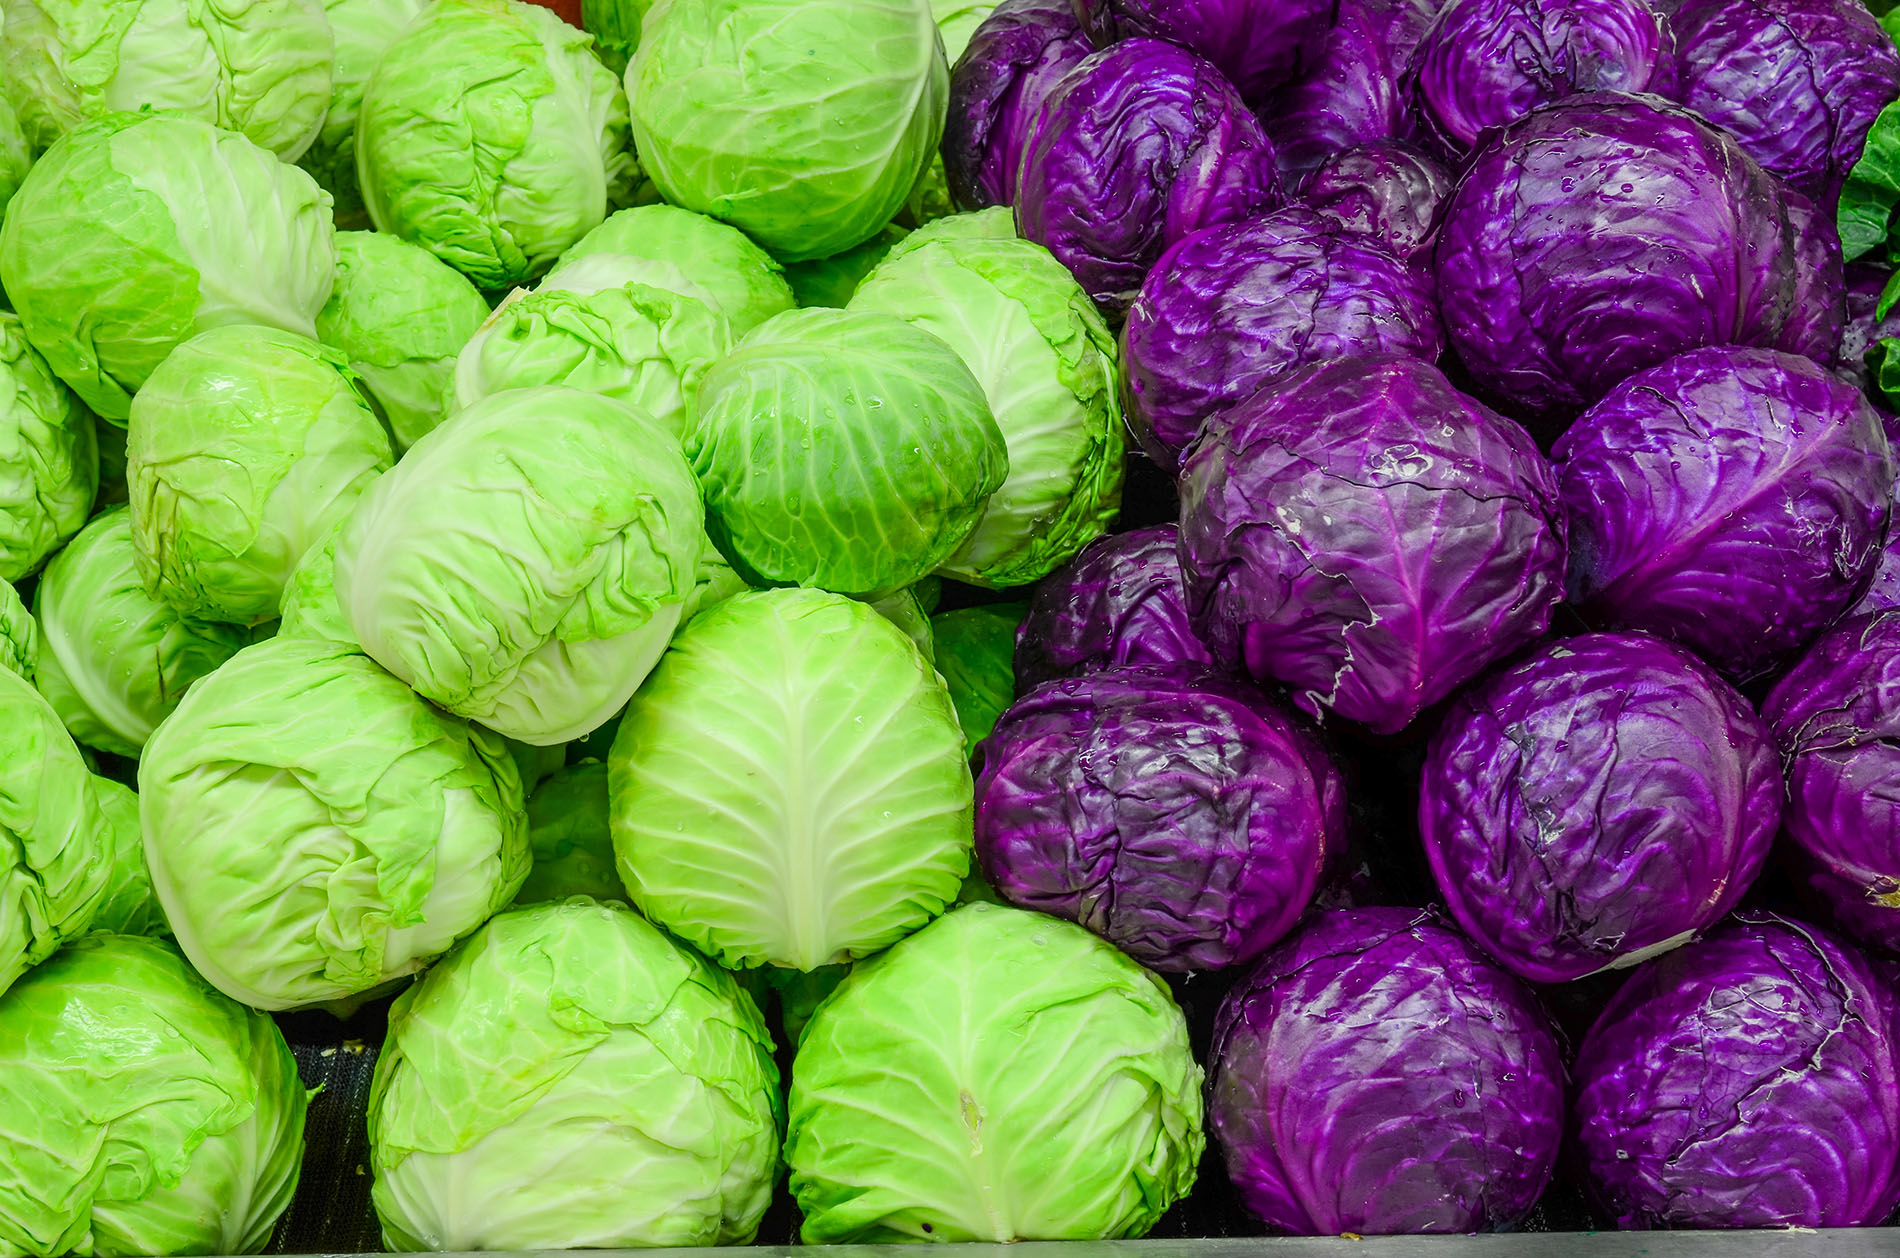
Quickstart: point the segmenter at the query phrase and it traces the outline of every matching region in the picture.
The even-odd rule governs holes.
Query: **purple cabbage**
[[[1392,18],[1361,0],[1341,0],[1338,19],[1305,76],[1272,94],[1259,111],[1276,153],[1282,179],[1289,188],[1299,184],[1326,159],[1346,149],[1407,134],[1410,125],[1399,83],[1399,68],[1387,36]]]
[[[1818,320],[1805,307],[1825,293],[1825,280],[1803,275],[1807,222],[1792,218],[1786,188],[1742,152],[1733,139],[1690,113],[1650,97],[1596,92],[1537,110],[1480,143],[1446,212],[1436,251],[1438,290],[1451,343],[1477,382],[1518,406],[1534,412],[1575,412],[1636,372],[1691,348],[1728,344],[1776,348],[1831,360],[1834,347],[1814,339]]]
[[[1686,353],[1630,378],[1588,411],[1554,446],[1571,532],[1569,598],[1595,624],[1651,632],[1688,646],[1734,678],[1746,679],[1768,672],[1852,606],[1877,564],[1888,522],[1895,467],[1877,412],[1852,385],[1807,359],[1765,350],[1713,348]]]
[[[1890,517],[1887,538],[1874,567],[1874,571],[1860,599],[1852,610],[1854,614],[1900,608],[1900,526]],[[1895,456],[1896,480],[1893,489],[1896,502],[1900,502],[1900,418],[1882,411],[1882,425]]]
[[[1229,994],[1217,1018],[1210,1060],[1210,1126],[1244,1205],[1276,1231],[1310,1235],[1472,1232],[1508,1228],[1530,1211],[1550,1179],[1563,1129],[1564,1070],[1556,1039],[1528,991],[1425,909],[1370,908],[1323,913],[1258,964]]]
[[[1294,78],[1319,55],[1339,0],[1073,0],[1075,11],[1098,49],[1139,36],[1166,41],[1196,54],[1212,63],[1247,98],[1254,101],[1267,91]]]
[[[947,119],[941,148],[951,197],[960,208],[970,210],[1013,203],[1021,160],[1037,111],[1059,81],[1094,51],[1075,19],[1070,0],[1002,0],[977,29],[952,72]]]
[[[1349,231],[1309,208],[1294,206],[1248,222],[1224,225],[1195,234],[1170,249],[1146,278],[1129,312],[1122,342],[1123,398],[1130,428],[1156,463],[1169,473],[1208,417],[1252,395],[1270,380],[1302,366],[1356,355],[1390,353],[1435,360],[1444,347],[1429,273],[1390,254],[1375,239]]]
[[[1513,973],[1535,982],[1562,982],[1629,965],[1680,944],[1731,911],[1759,871],[1776,833],[1780,804],[1779,765],[1767,730],[1747,701],[1689,653],[1654,638],[1598,634],[1553,642],[1475,684],[1455,699],[1430,745],[1421,781],[1418,818],[1430,867],[1459,925]]]
[[[1014,204],[1020,233],[1050,250],[1105,309],[1119,313],[1132,301],[1146,273],[1169,245],[1203,228],[1250,217],[1281,202],[1272,146],[1257,120],[1211,64],[1168,43],[1136,37],[1095,54],[1068,74],[1043,103],[1028,141]]]
[[[1828,906],[1844,929],[1869,943],[1900,952],[1900,611],[1860,614],[1831,629],[1770,693],[1763,710],[1784,758],[1786,777],[1785,831],[1798,853],[1801,872],[1820,902]]]
[[[1622,1227],[1756,1228],[1861,1226],[1881,1223],[1900,1201],[1900,1078],[1896,1078],[1896,1007],[1892,986],[1859,951],[1816,928],[1765,914],[1744,914],[1703,940],[1643,966],[1615,995],[1584,1039],[1576,1063],[1578,1144],[1595,1195]]]
[[[1832,216],[1817,213],[1813,202],[1791,188],[1785,192],[1797,256],[1796,289],[1782,339],[1784,347],[1826,365],[1833,365],[1845,324],[1845,272],[1841,240]]]
[[[1215,673],[1146,668],[1113,668],[1040,685],[1005,712],[982,748],[975,817],[976,848],[986,880],[1010,903],[1078,922],[1152,969],[1177,972],[1216,969],[1252,959],[1285,935],[1311,902],[1333,856],[1344,847],[1344,797],[1339,778],[1311,738],[1250,685]]]
[[[1095,539],[1066,565],[1038,584],[1018,633],[1014,664],[1018,692],[1025,693],[1042,682],[1120,665],[1213,666],[1213,656],[1194,634],[1184,604],[1176,525],[1168,524]]]
[[[1876,116],[1900,94],[1900,59],[1890,38],[1860,0],[1689,0],[1673,17],[1678,52],[1676,97],[1692,110],[1733,135],[1760,164],[1826,206],[1829,216],[1847,175],[1860,157]]]
[[[1835,367],[1864,391],[1874,388],[1874,377],[1868,361],[1869,353],[1881,339],[1900,337],[1900,310],[1892,311],[1883,319],[1878,312],[1881,297],[1890,277],[1887,271],[1872,266],[1849,265],[1844,268],[1844,322],[1835,357]]]
[[[1376,239],[1393,255],[1407,260],[1423,255],[1427,262],[1454,182],[1439,163],[1401,141],[1382,141],[1347,150],[1330,157],[1306,180],[1301,193],[1305,205],[1350,230]]]
[[[1413,60],[1410,88],[1421,129],[1440,152],[1456,156],[1469,150],[1483,130],[1507,125],[1539,106],[1585,91],[1668,92],[1673,71],[1673,53],[1667,23],[1643,0],[1450,0],[1425,33]]]
[[[1561,591],[1566,532],[1553,472],[1525,430],[1458,392],[1435,367],[1412,358],[1384,356],[1337,361],[1290,373],[1208,423],[1183,460],[1180,546],[1187,601],[1197,632],[1220,659],[1287,686],[1302,710],[1359,721],[1379,733],[1394,733],[1494,662],[1543,634]]]

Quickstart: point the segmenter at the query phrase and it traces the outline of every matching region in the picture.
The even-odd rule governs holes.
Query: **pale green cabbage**
[[[621,880],[646,916],[732,967],[768,964],[806,970],[876,952],[926,923],[952,901],[971,860],[973,785],[953,711],[938,676],[904,634],[863,603],[814,590],[774,590],[738,595],[699,615],[683,630],[627,710],[609,758],[614,846]]]
[[[626,899],[615,869],[609,819],[607,766],[593,760],[559,770],[542,782],[528,798],[527,811],[533,867],[516,898],[516,904],[530,904],[581,895],[604,901]]]
[[[436,0],[387,47],[365,89],[357,123],[357,172],[364,202],[374,226],[424,246],[486,290],[506,289],[536,276],[630,195],[637,170],[628,148],[627,102],[612,74],[593,56],[588,37],[541,7],[514,0]]]
[[[709,301],[726,315],[736,337],[795,304],[783,266],[739,231],[712,218],[670,205],[639,205],[615,213],[568,249],[540,287],[586,293],[631,282],[648,284]]]
[[[324,640],[356,646],[354,634],[336,597],[335,584],[335,558],[345,519],[339,519],[303,556],[290,572],[281,602],[281,614],[276,637]]]
[[[136,757],[154,728],[173,710],[192,684],[214,671],[252,640],[251,630],[188,616],[148,593],[138,572],[129,511],[118,508],[98,516],[49,564],[35,591],[34,612],[42,631],[36,684],[77,742],[122,756]]]
[[[976,375],[1008,447],[1009,477],[989,500],[977,528],[941,566],[944,574],[979,585],[1006,587],[1033,583],[1059,567],[1112,525],[1120,509],[1126,441],[1117,386],[1118,356],[1115,342],[1092,302],[1067,269],[1043,247],[1015,237],[1011,210],[999,208],[939,220],[903,239],[859,286],[848,309],[893,315],[944,340]]]
[[[31,341],[59,377],[100,417],[124,425],[133,395],[174,348],[198,332],[234,324],[259,324],[309,336],[334,283],[336,259],[328,197],[307,174],[240,136],[203,122],[164,115],[115,114],[86,122],[66,134],[35,165],[8,207],[0,237],[0,279]]]
[[[35,677],[39,647],[39,629],[13,585],[0,578],[0,670],[8,671],[31,682]]]
[[[705,525],[697,486],[675,440],[647,416],[617,401],[567,388],[511,390],[483,399],[429,434],[365,494],[338,546],[334,576],[338,599],[363,649],[431,701],[520,741],[545,746],[580,738],[622,708],[667,644],[693,585]]]
[[[106,893],[92,921],[91,931],[129,935],[168,936],[172,933],[154,893],[145,859],[138,798],[135,792],[115,780],[95,776],[92,783],[99,799],[109,835],[111,860]]]
[[[791,264],[785,270],[799,307],[845,308],[858,285],[908,232],[907,228],[891,224],[863,243],[836,256]]]
[[[755,1007],[733,979],[623,907],[578,899],[517,909],[498,916],[399,998],[390,1013],[388,1041],[376,1069],[369,1120],[375,1203],[389,1247],[396,1250],[540,1250],[741,1244],[751,1241],[770,1198],[778,1169],[780,1101],[770,1038]]]
[[[400,454],[443,420],[456,357],[489,316],[490,308],[468,279],[424,249],[390,235],[373,232],[338,233],[336,288],[316,320],[317,339],[342,353],[376,405]]]
[[[353,383],[342,356],[310,339],[264,327],[236,326],[205,332],[179,346],[132,402],[127,451],[132,533],[140,573],[151,592],[189,616],[249,625],[275,619],[291,569],[393,461],[388,436]]]
[[[793,1069],[786,1152],[806,1243],[969,1242],[1112,1239],[1144,1235],[1192,1187],[1204,1145],[1202,1074],[1191,1053],[1186,1022],[1165,984],[1109,944],[1073,923],[980,902],[956,910],[872,960],[858,964],[805,1028]]]
[[[295,1190],[300,1168],[307,1101],[290,1051],[269,1016],[242,1007],[205,984],[168,941],[98,933],[69,946],[0,997],[0,1249],[47,1258],[74,1253],[119,1258],[141,1255],[243,1254],[262,1252]]]
[[[735,224],[786,262],[830,257],[868,240],[893,218],[939,144],[948,100],[948,71],[927,0],[660,0],[647,14],[640,44],[626,75],[635,139],[647,171],[668,201]]]
[[[32,147],[43,150],[88,116],[102,112],[173,111],[242,135],[286,161],[296,161],[316,138],[331,97],[334,54],[332,31],[320,0],[223,0],[214,6],[194,0],[9,0],[5,7],[4,48],[6,89]]]
[[[512,899],[529,867],[523,792],[516,768],[500,737],[436,710],[347,644],[278,638],[247,648],[195,687],[149,740],[138,771],[142,821],[153,888],[186,955],[217,988],[255,1008],[282,1009],[346,1002],[416,972]]]
[[[338,227],[362,227],[369,223],[356,178],[355,131],[365,86],[379,59],[407,25],[427,6],[427,0],[325,0],[324,7],[335,41],[335,57],[330,98],[316,138],[299,162],[334,199]]]

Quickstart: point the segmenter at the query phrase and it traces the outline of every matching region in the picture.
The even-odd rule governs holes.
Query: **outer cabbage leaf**
[[[1771,692],[1762,708],[1784,758],[1787,792],[1782,824],[1794,850],[1798,872],[1814,895],[1849,932],[1872,945],[1900,951],[1900,789],[1900,706],[1893,701],[1900,682],[1900,613],[1888,612],[1852,616],[1824,635]]]
[[[434,0],[385,50],[364,90],[357,126],[357,175],[365,205],[376,228],[418,243],[486,289],[504,289],[537,276],[630,195],[638,171],[628,147],[627,102],[613,76],[594,56],[587,36],[542,7],[513,0]]]
[[[332,94],[334,43],[322,0],[229,0],[215,5],[183,0],[13,0],[7,8],[3,46],[6,91],[34,150],[44,150],[87,117],[103,112],[173,111],[236,132],[287,161],[297,161],[316,137]]]
[[[292,568],[393,461],[388,436],[359,392],[340,355],[310,339],[263,327],[234,325],[200,334],[175,350],[134,399],[128,432],[127,461],[132,538],[138,569],[150,593],[188,615],[239,625],[277,619],[284,587]]]
[[[317,339],[344,355],[390,431],[398,455],[442,421],[456,357],[489,316],[489,306],[466,278],[423,248],[378,232],[343,232],[336,237],[338,261],[335,291],[316,319]]]
[[[1341,360],[1291,373],[1208,424],[1183,461],[1180,549],[1188,607],[1197,633],[1220,661],[1287,686],[1297,706],[1314,715],[1335,714],[1393,734],[1490,665],[1543,634],[1562,591],[1566,529],[1554,474],[1523,429],[1456,391],[1434,367],[1410,358],[1386,357]]]
[[[0,311],[0,579],[14,581],[28,576],[78,532],[92,510],[99,480],[99,457],[93,418],[51,371],[39,353],[29,344],[19,318]]]
[[[1041,104],[1064,75],[1094,52],[1081,31],[1070,0],[1002,0],[972,36],[964,54],[954,63],[942,147],[948,190],[956,207],[966,210],[1013,204],[1022,155]]]
[[[1438,163],[1402,142],[1384,141],[1342,151],[1325,160],[1302,185],[1301,198],[1306,205],[1348,230],[1372,237],[1396,257],[1428,263],[1445,206],[1454,188],[1452,176]]]
[[[656,0],[580,0],[581,28],[594,36],[596,52],[607,67],[618,76],[623,75],[638,47],[646,14],[654,7]]]
[[[1338,0],[1337,19],[1301,76],[1272,93],[1257,110],[1275,147],[1275,158],[1283,181],[1290,188],[1301,185],[1328,157],[1355,146],[1411,134],[1413,123],[1406,107],[1402,76],[1406,66],[1395,45],[1395,23],[1379,0]]]
[[[262,1252],[293,1195],[299,1175],[307,1101],[291,1053],[271,1018],[224,997],[198,976],[169,942],[102,933],[75,942],[8,991],[0,1003],[0,1136],[0,1241],[9,1251],[46,1257],[82,1251],[104,1257]]]
[[[1745,679],[1773,670],[1854,603],[1877,564],[1887,529],[1895,465],[1879,416],[1856,388],[1806,359],[1770,351],[1713,348],[1684,354],[1629,379],[1587,412],[1554,447],[1573,540],[1568,596],[1585,616],[1609,627],[1645,630],[1687,645],[1731,676]]]
[[[1171,45],[1135,37],[1094,54],[1052,87],[1027,134],[1013,205],[1021,235],[1047,247],[1106,311],[1119,314],[1134,298],[1144,276],[1167,247],[1201,228],[1247,219],[1282,203],[1273,147],[1256,118],[1211,63]]]
[[[917,1241],[1099,1240],[1142,1235],[1192,1187],[1203,1146],[1201,1073],[1190,1052],[1186,1022],[1164,984],[1114,949],[1069,923],[984,903],[951,914],[851,972],[806,1024],[794,1064],[786,1152],[806,1243]]]
[[[0,992],[62,945],[87,931],[107,891],[112,859],[108,825],[86,764],[53,710],[30,684],[10,671],[0,672],[0,852]]]
[[[802,584],[872,597],[909,585],[945,562],[971,535],[1009,470],[1006,446],[977,379],[943,340],[887,314],[816,309],[787,312],[754,329],[701,383],[698,421],[688,430],[686,448],[705,495],[708,533],[734,568],[754,584]]]
[[[174,348],[198,332],[233,324],[261,324],[308,336],[334,284],[336,260],[328,198],[308,175],[241,137],[201,122],[166,115],[115,114],[89,121],[73,129],[39,160],[8,207],[0,236],[0,278],[29,338],[51,367],[98,415],[123,427],[133,395]]]
[[[980,25],[996,7],[996,0],[930,0],[933,18],[936,22],[947,66],[954,67]],[[921,226],[954,212],[940,144],[932,155],[905,201],[904,214],[912,225]]]
[[[129,511],[121,507],[99,515],[48,567],[34,592],[34,610],[41,632],[36,685],[78,743],[135,759],[154,728],[174,709],[188,689],[253,640],[251,630],[189,616],[148,593],[139,574]]]
[[[1449,909],[1467,933],[1521,978],[1558,983],[1635,964],[1683,943],[1733,910],[1764,864],[1781,815],[1780,779],[1772,740],[1748,701],[1687,652],[1649,637],[1589,635],[1551,643],[1470,687],[1455,700],[1432,740],[1419,789],[1418,818],[1427,857]]]
[[[577,900],[513,910],[496,917],[392,1006],[387,1046],[377,1063],[369,1116],[374,1199],[388,1245],[395,1250],[546,1250],[749,1243],[771,1198],[778,1165],[779,1093],[771,1039],[756,1009],[732,978],[623,907]]]
[[[859,286],[848,309],[889,313],[944,340],[978,378],[1007,449],[1009,476],[990,498],[973,532],[940,567],[942,574],[982,586],[1009,587],[1033,583],[1063,563],[1112,524],[1120,506],[1124,461],[1123,428],[1115,381],[1117,356],[1113,337],[1080,286],[1046,249],[1015,237],[1009,211],[999,208],[939,220],[903,239]]]
[[[335,584],[335,557],[346,519],[340,519],[310,548],[293,568],[287,578],[275,637],[324,640],[356,646],[354,631],[337,598]]]
[[[1305,207],[1290,207],[1268,215],[1199,232],[1170,248],[1144,280],[1124,327],[1122,373],[1131,429],[1157,464],[1170,473],[1178,471],[1178,457],[1209,417],[1251,397],[1272,379],[1309,364],[1365,355],[1404,354],[1431,363],[1445,347],[1430,276],[1371,240]]]
[[[911,230],[892,223],[862,244],[833,257],[792,264],[786,268],[786,278],[800,307],[845,308],[862,281]]]
[[[1036,587],[1019,634],[1014,665],[1017,689],[1024,692],[1045,681],[1116,665],[1213,666],[1214,656],[1195,634],[1185,603],[1177,526],[1168,524],[1100,538]]]
[[[640,46],[625,76],[635,140],[651,178],[669,202],[734,224],[786,262],[829,257],[868,240],[896,214],[937,148],[942,129],[949,76],[928,0],[669,0],[648,15]]]
[[[284,1009],[347,1001],[419,970],[512,899],[530,866],[520,776],[500,737],[436,710],[347,644],[282,638],[247,648],[192,690],[148,742],[139,770],[141,814],[153,887],[187,957],[218,989],[258,1009]]]
[[[1900,1204],[1900,1090],[1892,983],[1868,958],[1816,928],[1764,914],[1746,914],[1701,942],[1650,963],[1619,989],[1582,1042],[1575,1068],[1578,1145],[1597,1200],[1624,1227],[1849,1227],[1879,1224]]]
[[[1308,907],[1345,839],[1344,784],[1309,735],[1248,684],[1213,674],[1158,669],[1112,668],[1039,686],[1009,708],[983,746],[976,812],[976,849],[987,881],[1011,903],[1078,922],[1154,970],[1183,972],[1211,970],[1250,961],[1282,938]]]
[[[625,901],[626,895],[616,872],[610,824],[608,766],[600,761],[591,761],[558,770],[532,791],[526,805],[533,866],[514,903],[521,905],[585,896],[602,901]]]
[[[1229,993],[1219,1012],[1210,1053],[1210,1122],[1236,1188],[1248,1209],[1276,1230],[1308,1235],[1472,1232],[1510,1228],[1531,1210],[1550,1179],[1563,1132],[1564,1067],[1557,1041],[1528,991],[1427,910],[1375,908],[1324,913],[1265,959]]]
[[[806,970],[876,952],[922,926],[951,902],[970,863],[972,784],[961,732],[944,685],[911,642],[867,605],[824,592],[783,590],[738,595],[701,614],[681,633],[625,713],[610,756],[614,846],[621,878],[644,915],[731,967],[771,964]]]
[[[579,739],[623,707],[667,645],[692,587],[705,527],[698,489],[676,442],[644,414],[610,399],[565,388],[511,390],[484,399],[429,434],[366,492],[338,544],[334,578],[337,597],[362,649],[432,702],[522,742],[543,746]]]

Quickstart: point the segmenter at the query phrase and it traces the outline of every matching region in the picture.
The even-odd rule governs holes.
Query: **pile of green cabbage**
[[[971,747],[1008,699],[1012,618],[981,634],[933,616],[945,580],[997,591],[1038,582],[1115,523],[1125,460],[1116,339],[1072,275],[999,209],[951,215],[938,148],[953,57],[991,5],[864,0],[587,0],[596,39],[521,0],[9,0],[1,36],[0,261],[0,1121],[0,1251],[43,1256],[258,1252],[296,1187],[307,1099],[274,1012],[355,1009],[393,995],[368,1118],[375,1210],[394,1249],[528,1249],[746,1243],[788,1170],[807,1240],[1108,1238],[1143,1234],[1192,1186],[1203,1148],[1202,1078],[1165,983],[1080,926],[974,899]]]

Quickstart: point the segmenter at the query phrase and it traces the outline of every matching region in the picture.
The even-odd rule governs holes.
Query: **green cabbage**
[[[904,634],[863,603],[817,591],[777,590],[737,595],[687,625],[626,711],[610,756],[613,839],[621,880],[646,916],[730,966],[776,965],[806,970],[876,952],[926,923],[951,902],[971,861],[973,785],[953,711],[937,675]]]
[[[118,1258],[136,1255],[244,1254],[262,1252],[294,1192],[300,1170],[307,1099],[287,1044],[269,1016],[243,1008],[205,984],[168,941],[99,933],[71,945],[0,996],[0,1249],[47,1258],[73,1253]]]
[[[357,123],[357,171],[363,199],[375,228],[421,244],[486,290],[502,290],[537,276],[630,194],[637,170],[628,148],[627,103],[613,76],[592,54],[588,37],[539,6],[508,0],[436,0],[388,46],[365,88]]]
[[[315,140],[298,161],[334,199],[338,227],[363,227],[368,222],[356,176],[355,131],[365,87],[379,59],[407,25],[427,6],[427,0],[325,0],[324,7],[336,44],[330,99]]]
[[[264,327],[236,326],[204,332],[176,349],[132,402],[127,449],[132,534],[139,570],[150,591],[186,614],[239,625],[276,619],[289,571],[393,461],[388,436],[356,388],[340,355],[310,339]]]
[[[533,868],[515,899],[518,905],[585,896],[604,901],[626,899],[615,869],[609,820],[607,765],[595,761],[560,769],[542,783],[528,798],[527,812]]]
[[[335,556],[346,519],[339,519],[321,538],[308,549],[288,575],[281,604],[281,614],[276,637],[326,640],[360,648],[335,593]]]
[[[91,931],[131,935],[166,936],[172,934],[155,895],[145,861],[138,797],[131,789],[111,779],[95,776],[92,784],[99,799],[109,837],[111,856],[105,895],[92,921]]]
[[[626,77],[634,136],[648,172],[668,201],[733,223],[786,262],[830,257],[868,240],[893,218],[939,144],[948,100],[948,72],[927,0],[662,0],[647,15],[640,44]]]
[[[1018,628],[1028,609],[1021,603],[967,608],[936,615],[930,625],[937,645],[935,663],[946,684],[969,748],[973,751],[978,743],[988,736],[1000,716],[1015,701],[1014,652]]]
[[[37,624],[27,609],[13,585],[0,578],[0,668],[31,682],[35,679],[39,650],[39,633]]]
[[[0,278],[29,338],[57,374],[100,416],[123,426],[134,394],[173,349],[198,332],[233,324],[259,324],[309,336],[334,283],[336,259],[328,198],[307,174],[239,136],[206,123],[167,115],[112,114],[83,123],[62,137],[35,165],[8,207],[0,237]]]
[[[93,418],[51,371],[28,341],[18,317],[0,310],[0,472],[0,579],[18,580],[33,573],[83,526],[94,504],[100,470]]]
[[[670,205],[644,205],[616,212],[570,248],[540,287],[586,293],[635,281],[691,296],[701,296],[725,314],[736,337],[795,304],[783,266],[739,231],[712,218]]]
[[[281,638],[249,647],[194,688],[148,742],[139,768],[139,791],[149,870],[166,917],[194,966],[222,991],[257,1008],[280,1009],[348,1001],[417,971],[513,898],[529,864],[521,780],[501,738],[436,710],[347,644]]]
[[[676,442],[647,416],[610,399],[565,388],[511,390],[483,399],[428,435],[366,493],[337,546],[336,595],[363,649],[432,702],[520,741],[545,746],[582,737],[620,710],[665,648],[692,587],[705,527],[697,486]]]
[[[1192,1187],[1204,1145],[1201,1071],[1191,1055],[1186,1020],[1162,981],[1078,925],[1037,914],[979,903],[956,910],[853,971],[810,1019],[794,1062],[786,1149],[805,1242],[1100,1240],[1142,1235]]]
[[[517,909],[498,916],[397,1000],[390,1013],[388,1042],[377,1064],[369,1116],[374,1200],[389,1248],[400,1250],[533,1250],[749,1243],[771,1198],[778,1167],[779,1093],[771,1040],[755,1007],[732,979],[625,908],[578,899]]]

